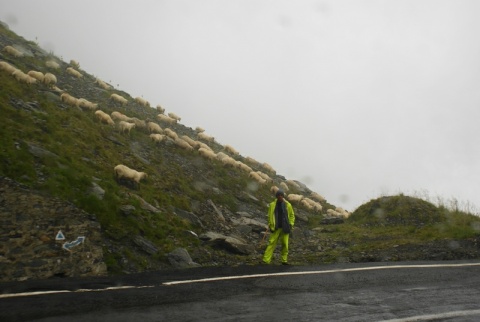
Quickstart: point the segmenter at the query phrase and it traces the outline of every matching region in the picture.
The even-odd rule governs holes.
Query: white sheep
[[[116,121],[121,121],[132,122],[132,118],[131,118],[120,112],[116,111],[115,111],[111,113],[111,115],[112,119]]]
[[[300,202],[304,197],[303,195],[297,194],[288,194],[287,196],[287,200],[289,201],[296,202]]]
[[[115,178],[118,181],[124,178],[130,181],[131,181],[139,187],[140,183],[141,180],[148,177],[148,175],[144,172],[140,172],[121,164],[120,164],[114,167]]]
[[[87,109],[92,111],[97,109],[98,107],[98,103],[93,103],[88,100],[84,98],[79,98],[77,101],[77,107],[84,108],[82,109]]]
[[[274,196],[276,193],[279,189],[277,186],[273,185],[272,187],[271,185],[270,191]]]
[[[22,52],[11,46],[8,45],[4,47],[4,51],[11,55],[15,57],[22,57],[25,55]]]
[[[150,103],[146,100],[141,97],[135,97],[134,101],[141,105],[145,107],[150,107]]]
[[[122,96],[118,94],[114,93],[112,95],[111,93],[110,99],[123,105],[126,105],[128,102],[128,100]]]
[[[176,123],[177,121],[177,120],[170,117],[166,115],[162,114],[158,114],[157,117],[158,120],[166,123],[171,125]]]
[[[312,198],[320,202],[326,201],[325,200],[325,198],[316,192],[312,192],[310,195]]]
[[[228,157],[228,155],[222,152],[218,152],[217,155],[217,159],[220,161],[223,159]]]
[[[147,122],[145,120],[141,120],[135,117],[132,117],[130,122],[131,122],[135,123],[136,127],[140,129],[147,129]]]
[[[75,69],[71,67],[67,67],[66,70],[67,73],[77,78],[82,78],[83,76],[84,75]]]
[[[101,110],[97,110],[96,112],[95,110],[95,114],[100,121],[102,123],[106,123],[106,124],[114,126],[115,124],[115,123],[109,115]]]
[[[174,131],[169,128],[165,128],[164,131],[165,134],[172,139],[175,140],[178,138],[178,134]]]
[[[200,155],[209,159],[212,160],[216,159],[216,154],[212,150],[201,147],[198,150],[198,151]]]
[[[79,61],[78,63],[77,61],[72,59],[71,61],[70,59],[70,65],[72,65],[75,69],[79,69],[80,67]]]
[[[33,70],[31,70],[27,72],[27,76],[28,75],[34,78],[38,81],[43,83],[44,81],[45,75],[41,72]]]
[[[245,161],[251,165],[256,167],[260,166],[260,163],[258,161],[251,157],[247,156],[245,159]]]
[[[262,164],[263,168],[271,173],[276,174],[276,172],[273,167],[269,164],[265,162],[263,163]]]
[[[44,76],[43,83],[52,87],[57,83],[57,79],[55,75],[47,72]]]
[[[79,105],[78,100],[79,99],[67,93],[64,93],[60,95],[61,101],[67,103],[68,105],[78,107]]]
[[[99,85],[99,86],[105,90],[108,90],[112,88],[113,87],[102,80],[98,78],[97,77],[94,83]]]
[[[288,186],[285,182],[282,182],[278,185],[280,185],[280,188],[286,192],[287,191],[289,191],[289,187]]]
[[[230,166],[235,168],[237,167],[236,160],[233,158],[229,156],[226,157],[220,160],[224,166]]]
[[[289,180],[291,179],[287,180],[286,181],[286,185],[287,183],[289,187],[293,187],[297,189],[300,189],[300,186],[293,180]]]
[[[46,61],[46,66],[53,69],[58,69],[60,68],[60,64],[54,60],[50,60]]]
[[[256,172],[253,171],[249,173],[249,177],[254,179],[259,183],[262,185],[268,182],[263,178]]]
[[[157,111],[161,114],[164,114],[165,112],[165,107],[164,109],[161,105],[157,105],[156,107]]]
[[[206,134],[207,133],[201,132],[197,134],[197,137],[202,140],[209,142],[214,142],[214,137]]]
[[[176,114],[172,112],[169,112],[168,115],[170,117],[173,119],[174,119],[178,122],[181,121],[181,117],[180,117]]]
[[[147,128],[150,134],[151,133],[156,133],[160,134],[163,133],[163,130],[157,123],[153,122],[148,122],[147,124]]]
[[[118,124],[119,129],[120,133],[127,133],[129,136],[130,134],[131,129],[135,128],[136,124],[135,123],[131,123],[123,121],[120,121]]]
[[[196,132],[199,133],[203,132],[206,130],[201,127],[197,126],[195,129]]]
[[[181,138],[191,145],[193,148],[198,149],[200,147],[197,141],[193,140],[193,139],[186,135],[182,135],[184,136],[181,136]]]
[[[254,170],[251,167],[242,162],[238,160],[236,162],[238,168],[239,168],[245,172],[248,173],[252,172]]]
[[[266,174],[260,171],[256,171],[260,177],[261,177],[265,180],[267,181],[265,182],[273,182],[273,179],[271,178]]]
[[[37,80],[29,75],[25,74],[24,72],[20,70],[17,70],[13,72],[12,76],[14,76],[17,81],[31,85],[32,84],[36,84],[37,82]]]
[[[191,151],[194,149],[188,142],[178,137],[177,136],[174,140],[174,143],[178,146],[186,150]]]
[[[151,138],[151,140],[157,143],[159,143],[163,141],[166,137],[166,135],[155,133],[151,133],[149,137]]]
[[[18,70],[17,68],[4,61],[0,61],[0,70],[2,70],[6,72],[7,74],[11,75],[17,70]]]
[[[235,155],[239,155],[239,152],[234,148],[230,145],[228,145],[228,144],[224,146],[225,151],[226,151],[231,154]]]
[[[207,149],[213,151],[213,149],[205,143],[200,141],[196,141],[198,146],[198,148],[202,148]]]
[[[308,208],[310,210],[321,212],[323,207],[322,206],[321,204],[307,197],[306,197],[301,200],[301,204]]]

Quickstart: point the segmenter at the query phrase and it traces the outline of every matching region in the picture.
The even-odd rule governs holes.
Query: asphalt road
[[[212,268],[199,268],[175,271],[168,271],[103,278],[74,279],[68,278],[0,284],[0,321],[221,321],[451,321],[480,321],[480,262],[455,261],[449,262],[370,263],[358,264],[341,264],[318,266],[251,266]]]

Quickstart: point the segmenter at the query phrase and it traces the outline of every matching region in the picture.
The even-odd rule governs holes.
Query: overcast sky
[[[445,201],[454,198],[477,209],[480,204],[480,49],[480,1],[474,0],[341,0],[329,1],[303,0],[174,0],[128,1],[0,0],[0,18],[15,32],[68,61],[74,59],[80,62],[81,68],[135,97],[142,96],[154,106],[159,104],[182,117],[181,123],[192,128],[200,125],[221,144],[230,144],[242,154],[270,164],[284,177],[304,182],[311,189],[325,196],[330,203],[352,211],[362,204],[380,196],[401,193],[428,196],[434,201],[439,197]]]

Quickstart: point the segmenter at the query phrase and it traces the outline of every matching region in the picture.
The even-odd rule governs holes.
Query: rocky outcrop
[[[108,271],[103,259],[101,227],[94,216],[79,209],[71,203],[39,194],[18,183],[6,177],[0,177],[0,281],[5,281],[49,278],[55,276],[92,276],[105,275]]]

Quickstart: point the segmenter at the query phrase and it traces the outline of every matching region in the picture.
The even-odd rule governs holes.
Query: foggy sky
[[[480,38],[479,1],[452,0],[350,1],[209,0],[121,1],[0,0],[0,18],[16,33],[28,40],[37,41],[41,47],[68,61],[74,59],[80,62],[81,68],[135,97],[142,96],[154,106],[159,104],[182,117],[181,123],[192,128],[200,125],[221,144],[230,144],[242,154],[270,164],[282,175],[305,183],[311,189],[325,196],[330,203],[352,211],[363,203],[383,195],[403,193],[447,201],[453,198],[477,208],[480,203],[479,127],[480,111]]]

